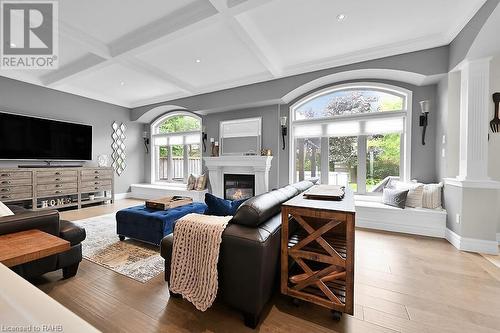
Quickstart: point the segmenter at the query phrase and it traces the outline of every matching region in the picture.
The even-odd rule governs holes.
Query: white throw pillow
[[[402,190],[410,190],[407,196],[406,205],[407,207],[411,207],[415,208],[423,206],[423,191],[424,185],[420,183],[407,183],[399,181],[395,181],[390,183],[395,189]]]
[[[434,209],[441,208],[442,204],[441,200],[443,183],[438,183],[440,184],[425,184],[423,187],[423,199],[422,203],[424,208]]]
[[[14,213],[4,204],[0,201],[0,217],[2,217],[14,215]]]

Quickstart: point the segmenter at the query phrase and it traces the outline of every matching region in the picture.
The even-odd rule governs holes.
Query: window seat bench
[[[402,209],[382,204],[380,196],[356,196],[355,200],[356,210],[356,226],[358,227],[388,231],[443,238],[445,238],[446,222],[447,211],[443,209],[412,208],[408,207]]]
[[[167,196],[184,196],[191,197],[194,202],[204,202],[205,194],[208,190],[197,191],[193,190],[187,190],[185,184],[176,184],[169,183],[165,184],[131,184],[131,197],[139,199],[150,199],[159,198]]]

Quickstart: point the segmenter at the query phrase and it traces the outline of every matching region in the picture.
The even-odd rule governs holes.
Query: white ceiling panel
[[[157,47],[137,56],[140,60],[155,66],[179,79],[184,81],[197,88],[202,88],[252,77],[266,75],[270,78],[270,74],[266,74],[266,69],[244,43],[240,41],[233,31],[225,24],[220,23],[195,32]]]
[[[109,43],[131,32],[179,9],[195,1],[190,0],[64,0],[59,2],[59,15],[61,20],[70,25],[106,43]]]
[[[109,100],[121,105],[128,106],[138,100],[146,100],[160,96],[173,96],[181,91],[171,84],[159,79],[137,71],[130,69],[119,64],[113,64],[103,68],[98,71],[87,74],[72,80],[70,83],[66,83],[56,88],[67,91],[74,89],[85,94],[85,96],[100,99],[98,96],[106,96]]]
[[[0,75],[128,107],[134,107],[151,103],[239,86],[301,73],[449,44],[486,0],[355,0],[141,0],[60,0],[59,5],[59,21],[60,69],[53,70],[0,71]],[[342,13],[346,19],[337,20]]]
[[[426,0],[412,1],[390,0],[364,1],[339,0],[335,1],[327,0],[276,0],[242,14],[238,18],[243,27],[251,34],[264,41],[280,59],[285,67],[292,67],[338,56],[398,43],[410,42],[420,38],[441,38],[441,44],[448,43],[485,0],[458,1],[454,0]],[[337,17],[344,14],[346,19],[339,21]]]

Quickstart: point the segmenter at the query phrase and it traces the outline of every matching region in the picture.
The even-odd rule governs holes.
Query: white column
[[[211,186],[212,192],[212,194],[219,197],[223,197],[223,175],[222,168],[217,166],[214,166],[210,165],[212,166],[207,166],[207,168],[209,172],[209,181]]]
[[[255,195],[258,195],[269,191],[269,174],[270,164],[269,166],[265,165],[267,166],[254,166],[253,168],[253,172],[255,176]]]
[[[321,166],[320,170],[321,172],[320,178],[320,183],[323,184],[329,184],[329,138],[327,137],[321,137],[321,148],[320,152]]]
[[[461,90],[460,113],[460,151],[459,180],[488,180],[488,146],[489,104],[490,58],[486,58],[465,63],[461,71]]]

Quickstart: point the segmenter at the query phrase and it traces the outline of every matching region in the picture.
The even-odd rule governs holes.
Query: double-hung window
[[[291,108],[291,152],[290,156],[291,174],[290,181],[298,181],[310,178],[317,178],[323,184],[333,184],[349,186],[357,193],[363,194],[371,192],[383,181],[389,177],[397,177],[408,180],[410,176],[411,118],[411,92],[401,88],[383,84],[367,83],[334,86],[315,93],[294,104]]]
[[[152,150],[152,183],[165,182],[187,182],[188,174],[200,174],[201,170],[201,119],[193,115],[186,113],[176,113],[174,114],[169,114],[159,119],[152,124],[151,128],[153,149]]]

